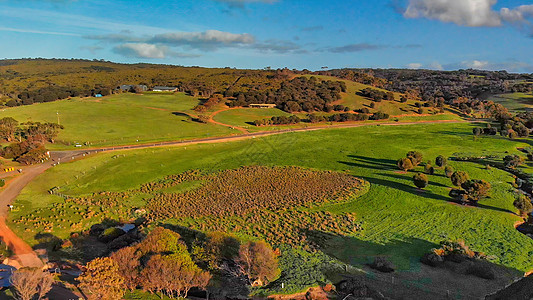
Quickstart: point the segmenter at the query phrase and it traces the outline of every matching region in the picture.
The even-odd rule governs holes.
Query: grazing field
[[[75,143],[83,144],[88,142],[92,147],[153,142],[197,138],[218,135],[227,135],[238,132],[227,127],[211,124],[202,124],[192,121],[190,117],[180,113],[191,113],[193,107],[199,103],[198,99],[181,94],[169,95],[150,94],[142,95],[128,93],[99,98],[77,98],[5,109],[0,112],[0,118],[9,116],[21,122],[27,121],[44,122],[57,122],[59,113],[59,122],[66,128],[59,133],[56,144],[48,146],[52,149],[59,149],[72,148]]]
[[[256,214],[233,216],[178,217],[173,219],[157,219],[163,224],[175,224],[202,231],[223,230],[234,233],[243,238],[263,238],[282,248],[281,267],[288,281],[292,272],[313,273],[316,280],[326,280],[327,266],[344,264],[356,268],[362,267],[378,255],[385,255],[398,266],[400,276],[408,277],[420,271],[419,258],[444,239],[463,239],[476,251],[481,251],[494,258],[492,262],[522,271],[533,269],[533,261],[528,249],[533,248],[533,240],[515,230],[512,224],[521,219],[514,214],[512,186],[513,178],[509,173],[475,163],[450,161],[452,167],[469,173],[471,178],[487,180],[492,186],[490,197],[481,201],[479,207],[461,206],[450,202],[449,191],[452,185],[441,169],[429,177],[429,186],[423,190],[416,189],[412,182],[413,172],[399,172],[395,162],[411,150],[421,151],[424,156],[423,161],[434,160],[436,156],[477,155],[506,155],[504,152],[519,153],[515,148],[527,146],[525,142],[508,140],[498,137],[473,138],[471,124],[427,124],[429,125],[375,126],[285,134],[230,143],[104,153],[51,169],[28,185],[17,199],[15,206],[20,209],[11,214],[9,222],[14,231],[32,244],[39,243],[37,234],[47,232],[65,239],[72,230],[81,230],[106,218],[116,219],[131,217],[132,208],[145,207],[154,196],[147,190],[136,195],[130,191],[141,189],[143,185],[194,169],[204,172],[215,172],[252,165],[267,166],[290,166],[344,172],[371,183],[369,188],[341,203],[331,203],[272,212],[265,208]],[[48,189],[58,186],[60,192],[73,197],[100,197],[104,199],[115,199],[110,208],[95,202],[93,206],[47,194]],[[307,285],[296,278],[286,282],[294,291]],[[192,184],[173,191],[189,191],[203,184],[193,179]],[[416,285],[428,288],[432,286],[428,278],[417,281]],[[317,252],[299,252],[300,247],[320,250]],[[301,259],[299,270],[292,270],[292,265]],[[454,289],[454,282],[443,282]]]
[[[510,111],[514,113],[524,112],[526,108],[533,108],[533,95],[524,93],[513,93],[511,94],[502,94],[493,96],[488,99],[500,104],[507,108]]]

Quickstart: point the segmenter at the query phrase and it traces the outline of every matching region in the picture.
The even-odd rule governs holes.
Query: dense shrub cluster
[[[259,126],[278,125],[282,125],[297,124],[301,122],[300,118],[294,115],[292,115],[288,117],[286,116],[275,116],[269,119],[255,120],[254,123],[255,126]]]
[[[383,100],[394,100],[394,94],[391,92],[387,92],[374,89],[370,88],[367,88],[360,90],[357,94],[361,96],[369,98],[376,102],[380,102]]]
[[[229,106],[246,106],[250,104],[264,104],[262,103],[276,104],[278,108],[288,112],[295,112],[304,111],[308,112],[317,111],[326,111],[330,103],[341,98],[341,92],[346,92],[346,87],[344,82],[336,81],[322,81],[315,78],[298,77],[288,81],[282,82],[280,88],[276,90],[258,91],[251,91],[234,94],[235,100],[229,103]]]
[[[262,210],[239,217],[200,218],[192,221],[186,225],[195,229],[203,231],[209,231],[222,230],[230,232],[237,232],[251,236],[259,237],[274,245],[280,245],[285,244],[295,246],[300,246],[307,250],[317,249],[318,245],[314,239],[314,234],[318,232],[324,232],[342,235],[350,234],[361,229],[361,224],[356,221],[356,215],[351,213],[348,214],[338,215],[323,211],[312,212],[301,210],[293,209],[279,212],[274,212],[266,210]]]
[[[433,249],[432,252],[425,254],[421,259],[422,263],[435,267],[452,269],[452,271],[468,275],[472,275],[486,279],[493,279],[497,276],[492,266],[486,259],[486,255],[480,252],[472,251],[462,239],[457,241],[445,241],[441,242],[441,247],[437,249]]]
[[[312,171],[297,167],[269,167],[256,166],[252,167],[244,167],[234,170],[228,170],[215,174],[206,175],[200,178],[205,181],[202,186],[194,190],[178,194],[167,194],[161,193],[148,200],[147,206],[153,219],[168,218],[214,216],[242,216],[248,213],[266,209],[276,211],[297,206],[306,206],[327,201],[337,201],[346,197],[362,185],[363,181],[350,175],[331,171]]]
[[[328,116],[321,115],[315,114],[310,114],[309,113],[308,118],[311,123],[330,122],[339,122],[360,121],[364,121],[369,119],[369,115],[362,113],[356,113],[358,114],[350,113],[341,113],[339,114],[335,114]]]

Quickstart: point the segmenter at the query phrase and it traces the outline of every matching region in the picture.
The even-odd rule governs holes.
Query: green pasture
[[[520,219],[515,213],[512,183],[514,178],[506,172],[475,163],[450,161],[452,167],[469,173],[471,178],[488,180],[492,186],[490,197],[480,202],[480,207],[461,206],[451,202],[448,194],[452,185],[441,169],[429,177],[430,185],[424,190],[415,189],[412,182],[413,172],[399,172],[395,161],[413,149],[423,153],[425,162],[439,155],[450,157],[458,155],[505,155],[518,152],[515,148],[528,146],[528,140],[510,140],[498,137],[472,138],[472,124],[426,124],[394,126],[372,126],[344,129],[329,129],[309,132],[291,133],[228,143],[125,151],[99,154],[76,162],[64,164],[49,170],[27,186],[14,204],[21,209],[10,214],[10,227],[32,245],[38,229],[12,221],[35,213],[37,208],[42,219],[50,218],[55,214],[46,210],[65,201],[46,192],[55,185],[66,195],[77,196],[103,191],[122,191],[138,187],[144,183],[191,169],[201,169],[211,171],[235,168],[244,165],[294,165],[323,170],[346,171],[371,183],[370,190],[365,194],[346,203],[323,206],[314,209],[337,213],[354,212],[363,229],[346,236],[332,236],[330,240],[322,243],[321,253],[350,268],[361,269],[377,255],[385,255],[398,266],[400,276],[415,276],[421,270],[420,257],[445,239],[463,239],[476,251],[484,252],[492,258],[493,262],[523,272],[533,268],[533,240],[515,230],[513,224]],[[138,195],[124,202],[125,208],[143,206],[143,195]],[[64,224],[62,228],[54,227],[53,234],[65,239],[71,230]],[[76,226],[87,228],[91,223],[73,216]],[[176,191],[193,188],[197,183],[176,187]],[[185,224],[179,220],[161,220],[162,223]],[[103,207],[102,212],[113,219],[115,211],[106,212]],[[450,288],[455,288],[449,277],[445,283]],[[80,210],[73,206],[64,209],[74,212]],[[432,286],[419,278],[421,286]],[[415,171],[423,171],[421,166]]]
[[[5,109],[0,112],[0,117],[12,117],[21,122],[29,121],[42,122],[58,122],[66,128],[59,133],[56,144],[48,146],[52,149],[65,149],[74,148],[74,144],[78,143],[83,144],[87,142],[93,147],[187,139],[213,136],[218,135],[229,135],[237,132],[226,127],[212,124],[202,124],[192,121],[190,117],[181,113],[193,113],[191,109],[199,103],[198,99],[183,94],[165,95],[155,94],[139,95],[128,93],[99,98],[77,98]]]
[[[511,93],[507,94],[494,95],[487,100],[491,100],[504,106],[513,113],[524,112],[526,108],[533,108],[533,94],[519,93]]]

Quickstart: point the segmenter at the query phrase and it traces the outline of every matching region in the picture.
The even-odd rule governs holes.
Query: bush
[[[422,161],[423,157],[423,155],[419,152],[415,151],[411,151],[406,154],[406,157],[410,159],[414,166],[416,166]]]
[[[457,171],[453,173],[450,178],[452,182],[453,185],[457,186],[461,186],[462,184],[470,179],[468,174],[465,172],[461,171]]]
[[[508,155],[503,158],[504,165],[506,168],[510,168],[513,169],[519,166],[523,163],[524,159],[521,157],[517,155]]]
[[[376,257],[373,262],[369,266],[374,269],[385,273],[390,273],[395,271],[395,267],[393,263],[388,260],[384,257]]]
[[[441,155],[440,155],[436,158],[435,163],[438,167],[443,167],[447,165],[447,158]]]
[[[0,187],[4,187],[5,185],[5,180],[4,179],[0,179]]]
[[[533,210],[533,204],[531,203],[531,199],[527,196],[523,194],[519,194],[513,204],[519,211],[521,216],[526,216],[532,212]]]
[[[490,183],[487,182],[483,180],[469,180],[461,184],[461,186],[465,191],[469,201],[475,204],[479,201],[487,197],[491,187]]]
[[[421,173],[417,173],[417,174],[413,176],[413,181],[416,187],[422,189],[428,186],[428,179],[426,175]]]
[[[453,175],[454,171],[453,167],[450,166],[446,166],[444,170],[445,172],[446,177],[450,178]]]
[[[429,162],[427,163],[426,163],[424,167],[424,171],[426,174],[433,175],[435,171],[435,170],[431,165]]]
[[[397,164],[399,169],[404,170],[402,171],[407,171],[413,169],[414,167],[411,160],[408,158],[403,158],[399,160],[398,160]]]

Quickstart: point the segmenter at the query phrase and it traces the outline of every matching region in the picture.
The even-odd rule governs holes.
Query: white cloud
[[[204,32],[179,32],[158,34],[150,38],[148,42],[175,45],[177,46],[184,45],[194,48],[203,49],[216,48],[225,45],[248,44],[252,44],[256,41],[252,35],[244,33],[242,34],[237,34],[215,30],[208,30]]]
[[[513,9],[505,8],[500,9],[500,14],[503,20],[513,23],[527,22],[528,24],[527,18],[529,18],[533,17],[533,5],[523,5]]]
[[[49,35],[53,35],[72,36],[79,36],[81,35],[77,34],[61,32],[48,31],[36,30],[25,29],[6,27],[0,27],[0,31],[6,31],[24,33],[43,34]]]
[[[488,61],[484,61],[474,60],[472,61],[465,61],[461,62],[461,65],[467,68],[476,69],[485,69],[489,66],[489,62]]]
[[[409,63],[408,65],[407,63],[407,68],[412,69],[420,69],[423,65],[420,63]]]
[[[497,3],[497,0],[409,0],[409,4],[404,13],[405,18],[424,18],[442,21],[443,22],[454,23],[458,25],[474,27],[487,26],[492,27],[501,25],[501,20],[499,14],[491,8]]]
[[[119,54],[126,56],[140,58],[161,59],[166,57],[169,52],[169,48],[166,46],[162,46],[145,43],[126,43],[121,45],[114,47],[113,51]]]
[[[470,69],[475,69],[495,71],[504,70],[511,72],[520,72],[533,73],[533,64],[521,61],[492,62],[488,61],[480,60],[473,60],[471,61],[464,61],[457,63],[448,64],[444,65],[444,70]]]
[[[435,62],[430,63],[428,66],[429,69],[437,70],[441,70],[445,69],[443,67],[440,63],[435,61]]]
[[[493,9],[499,0],[408,0],[408,5],[403,12],[404,17],[409,18],[424,18],[449,23],[453,23],[461,26],[478,27],[492,27],[501,26],[504,24],[510,24],[533,36],[533,25],[531,19],[533,19],[533,5],[523,5],[513,8],[501,8],[499,12]]]

